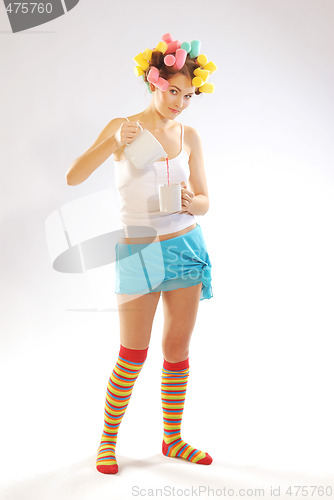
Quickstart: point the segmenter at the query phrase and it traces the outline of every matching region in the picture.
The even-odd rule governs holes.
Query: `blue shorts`
[[[116,257],[115,272],[115,294],[144,294],[159,291],[166,291],[193,286],[202,283],[200,300],[209,299],[213,296],[211,284],[211,264],[200,225],[197,223],[197,227],[186,233],[169,239],[146,244],[130,244],[117,242],[115,248]]]

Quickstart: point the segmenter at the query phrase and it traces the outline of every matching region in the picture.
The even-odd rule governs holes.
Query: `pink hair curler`
[[[163,92],[164,92],[168,89],[169,85],[169,83],[166,79],[159,77],[158,80],[158,82],[154,85],[158,88]]]
[[[174,65],[176,61],[174,56],[170,54],[168,55],[166,55],[164,59],[164,64],[167,66],[172,66]]]
[[[159,77],[159,70],[154,66],[152,66],[147,76],[147,81],[155,85],[158,81]]]
[[[156,67],[152,66],[147,76],[147,79],[149,83],[151,83],[162,91],[165,92],[169,86],[169,82],[163,78],[162,79],[159,75],[159,71]]]
[[[170,33],[167,33],[162,36],[162,40],[168,44],[173,41],[172,37]]]
[[[184,66],[187,56],[187,51],[183,49],[178,49],[176,50],[175,59],[176,61],[174,65],[173,64],[173,69],[179,70]]]
[[[165,52],[166,56],[168,54],[175,53],[177,49],[179,49],[181,46],[181,42],[177,40],[176,40],[169,43],[168,44],[167,48]]]

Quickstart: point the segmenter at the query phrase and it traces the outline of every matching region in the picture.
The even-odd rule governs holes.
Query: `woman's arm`
[[[189,184],[190,191],[186,188],[182,189],[182,207],[184,207],[184,211],[194,215],[203,215],[209,210],[209,200],[207,183],[204,165],[204,160],[201,139],[197,131],[191,127],[187,127],[188,136],[187,139],[189,140],[191,148],[191,152],[189,160],[190,171]]]
[[[65,175],[67,185],[76,185],[81,183],[87,179],[104,161],[120,147],[119,141],[116,139],[115,135],[125,119],[122,118],[115,118],[109,122],[99,135],[96,140],[90,148],[75,160],[73,161]]]

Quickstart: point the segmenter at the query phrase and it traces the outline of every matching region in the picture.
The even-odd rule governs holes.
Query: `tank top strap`
[[[128,121],[129,123],[129,119],[127,117],[123,117]]]
[[[180,123],[181,127],[181,151],[183,150],[184,136],[184,127],[182,123]]]

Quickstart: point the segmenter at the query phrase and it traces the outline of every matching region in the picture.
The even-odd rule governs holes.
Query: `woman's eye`
[[[178,94],[177,93],[176,89],[170,89],[170,92],[174,95]],[[186,95],[184,96],[188,99],[191,99],[192,95]]]

